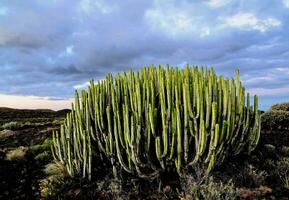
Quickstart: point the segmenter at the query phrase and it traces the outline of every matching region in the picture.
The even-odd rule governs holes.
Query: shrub
[[[2,126],[4,130],[5,129],[12,130],[17,130],[22,127],[22,124],[18,122],[10,122],[6,123]]]
[[[241,185],[245,185],[251,187],[257,187],[265,184],[265,181],[268,176],[267,172],[263,170],[261,170],[250,164],[246,165],[244,167],[238,176],[239,176],[237,180],[239,180],[237,181],[243,184]]]
[[[37,155],[36,155],[34,159],[38,161],[42,161],[51,159],[51,155],[49,151],[45,151],[41,153]]]
[[[41,153],[45,151],[50,151],[51,147],[51,146],[53,142],[51,138],[47,138],[42,144],[34,145],[30,147],[30,152],[35,155]]]
[[[283,156],[285,156],[289,157],[289,146],[282,146],[280,150]]]
[[[289,128],[289,112],[287,111],[275,110],[271,110],[261,115],[261,117],[262,129],[273,130],[288,130]]]
[[[289,190],[289,175],[286,176],[281,178],[282,179],[283,187]]]
[[[59,124],[63,123],[64,120],[61,118],[53,120],[52,125],[61,125]]]
[[[137,72],[129,71],[129,73],[117,74],[114,78],[110,73],[106,79],[95,84],[91,81],[87,91],[83,90],[79,98],[78,92],[75,92],[75,102],[61,129],[60,133],[53,133],[54,144],[53,153],[55,159],[65,163],[68,173],[72,176],[80,174],[91,179],[92,163],[99,165],[106,161],[110,161],[114,175],[118,175],[117,170],[121,168],[126,172],[134,174],[142,178],[152,179],[158,176],[161,172],[172,168],[180,174],[186,169],[200,164],[209,172],[217,165],[221,164],[228,154],[232,155],[240,153],[241,151],[249,153],[255,148],[258,142],[260,133],[260,118],[258,108],[258,97],[254,96],[254,106],[250,106],[250,98],[241,83],[239,76],[239,71],[236,71],[236,81],[232,78],[217,77],[213,69],[189,67],[182,69],[168,67],[164,69],[160,65],[159,69],[154,67],[144,68]]]
[[[277,161],[275,170],[278,175],[279,175],[281,183],[282,183],[283,187],[289,189],[289,158],[283,157],[285,158],[282,158],[278,161]]]
[[[287,103],[282,103],[276,104],[270,107],[269,111],[289,111],[289,102],[285,102]]]
[[[194,182],[188,183],[186,187],[188,188],[189,192],[189,194],[183,199],[193,200],[197,199],[198,200],[209,200],[207,199],[214,200],[221,200],[219,199],[226,200],[233,200],[238,198],[239,194],[239,192],[236,188],[231,180],[227,183],[218,182],[216,181],[211,177],[205,182],[200,184]]]
[[[264,147],[265,152],[268,153],[275,153],[276,149],[276,147],[274,145],[270,144],[265,144]]]
[[[44,171],[47,175],[55,175],[57,177],[62,178],[67,177],[67,171],[65,167],[62,163],[55,161],[57,162],[54,162],[50,163],[45,166]]]
[[[281,158],[277,160],[273,160],[269,159],[265,160],[264,166],[266,167],[269,174],[272,178],[270,178],[277,182],[280,184],[285,188],[289,189],[289,158],[287,157],[281,157]]]
[[[26,153],[28,149],[29,148],[21,146],[17,148],[12,150],[8,151],[6,155],[6,160],[13,161],[23,160],[25,157]]]
[[[49,176],[41,180],[39,185],[40,193],[41,198],[46,199],[59,199],[57,198],[52,198],[59,189],[59,188],[67,186],[65,185],[65,181],[68,176],[67,172],[64,165],[59,162],[54,162],[47,164],[44,169],[43,172]]]

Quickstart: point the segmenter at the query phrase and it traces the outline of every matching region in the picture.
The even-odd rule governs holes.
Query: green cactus
[[[118,74],[114,77],[110,74],[102,81],[95,83],[91,80],[87,91],[81,91],[80,96],[76,90],[75,95],[75,101],[59,133],[53,133],[53,144],[52,151],[54,159],[58,160],[66,166],[68,173],[72,176],[80,174],[85,178],[91,179],[93,166],[102,164],[102,160],[110,161],[113,172],[117,177],[117,169],[121,168],[128,172],[143,178],[152,179],[168,167],[174,167],[178,173],[183,173],[184,169],[200,164],[209,172],[222,163],[228,154],[237,154],[243,151],[250,153],[257,146],[260,135],[260,115],[258,109],[258,97],[254,96],[254,108],[250,108],[250,99],[249,94],[245,95],[245,90],[241,83],[238,69],[236,73],[236,79],[227,79],[222,76],[217,77],[214,70],[202,67],[190,66],[181,69],[165,66],[167,68],[150,66],[135,72],[131,70],[127,73]]]

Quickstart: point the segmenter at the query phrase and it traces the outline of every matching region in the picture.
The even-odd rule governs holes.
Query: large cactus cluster
[[[236,73],[236,79],[216,75],[213,69],[193,67],[188,66],[184,68],[160,67],[150,66],[135,72],[131,70],[127,73],[118,74],[113,77],[110,73],[104,80],[95,83],[91,81],[87,91],[81,91],[80,96],[75,91],[75,101],[72,108],[61,128],[60,133],[53,133],[54,144],[52,150],[55,159],[64,163],[70,175],[80,174],[90,179],[93,167],[102,163],[101,158],[110,162],[115,175],[118,168],[145,178],[154,178],[162,171],[168,168],[176,169],[181,174],[183,169],[200,164],[209,171],[221,164],[226,156],[238,154],[242,151],[249,153],[255,148],[258,142],[260,133],[260,118],[258,110],[258,100],[256,95],[254,99],[254,106],[250,106],[250,99],[249,94],[245,95],[245,90],[241,83],[238,70]]]

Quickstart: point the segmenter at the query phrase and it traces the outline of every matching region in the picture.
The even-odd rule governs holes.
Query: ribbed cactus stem
[[[229,154],[235,155],[241,152],[252,152],[258,143],[260,135],[260,114],[258,110],[258,97],[254,96],[254,105],[251,110],[249,94],[245,95],[245,89],[242,85],[238,69],[236,73],[236,78],[226,78],[217,75],[213,69],[188,65],[184,68],[172,68],[167,64],[166,68],[150,66],[142,68],[138,71],[129,70],[129,72],[118,73],[114,76],[109,73],[103,81],[90,81],[88,90],[75,91],[75,98],[72,109],[61,126],[60,131],[52,134],[53,141],[52,154],[54,159],[63,163],[70,176],[79,175],[90,180],[92,178],[95,166],[109,163],[114,175],[118,178],[120,169],[146,179],[152,179],[159,175],[162,171],[174,168],[180,175],[184,172],[183,168],[193,167],[197,164],[209,172],[222,163]]]

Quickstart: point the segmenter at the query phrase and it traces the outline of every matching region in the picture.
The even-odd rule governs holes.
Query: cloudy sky
[[[258,94],[260,98],[260,107],[265,110],[274,103],[289,101],[289,0],[158,0],[24,0],[0,0],[0,106],[6,106],[22,108],[47,108],[58,109],[70,106],[69,101],[73,94],[73,90],[83,88],[89,79],[103,79],[108,72],[114,72],[139,67],[150,64],[169,64],[181,67],[187,63],[215,67],[218,74],[232,77],[236,68],[240,69],[242,81],[251,94]]]

